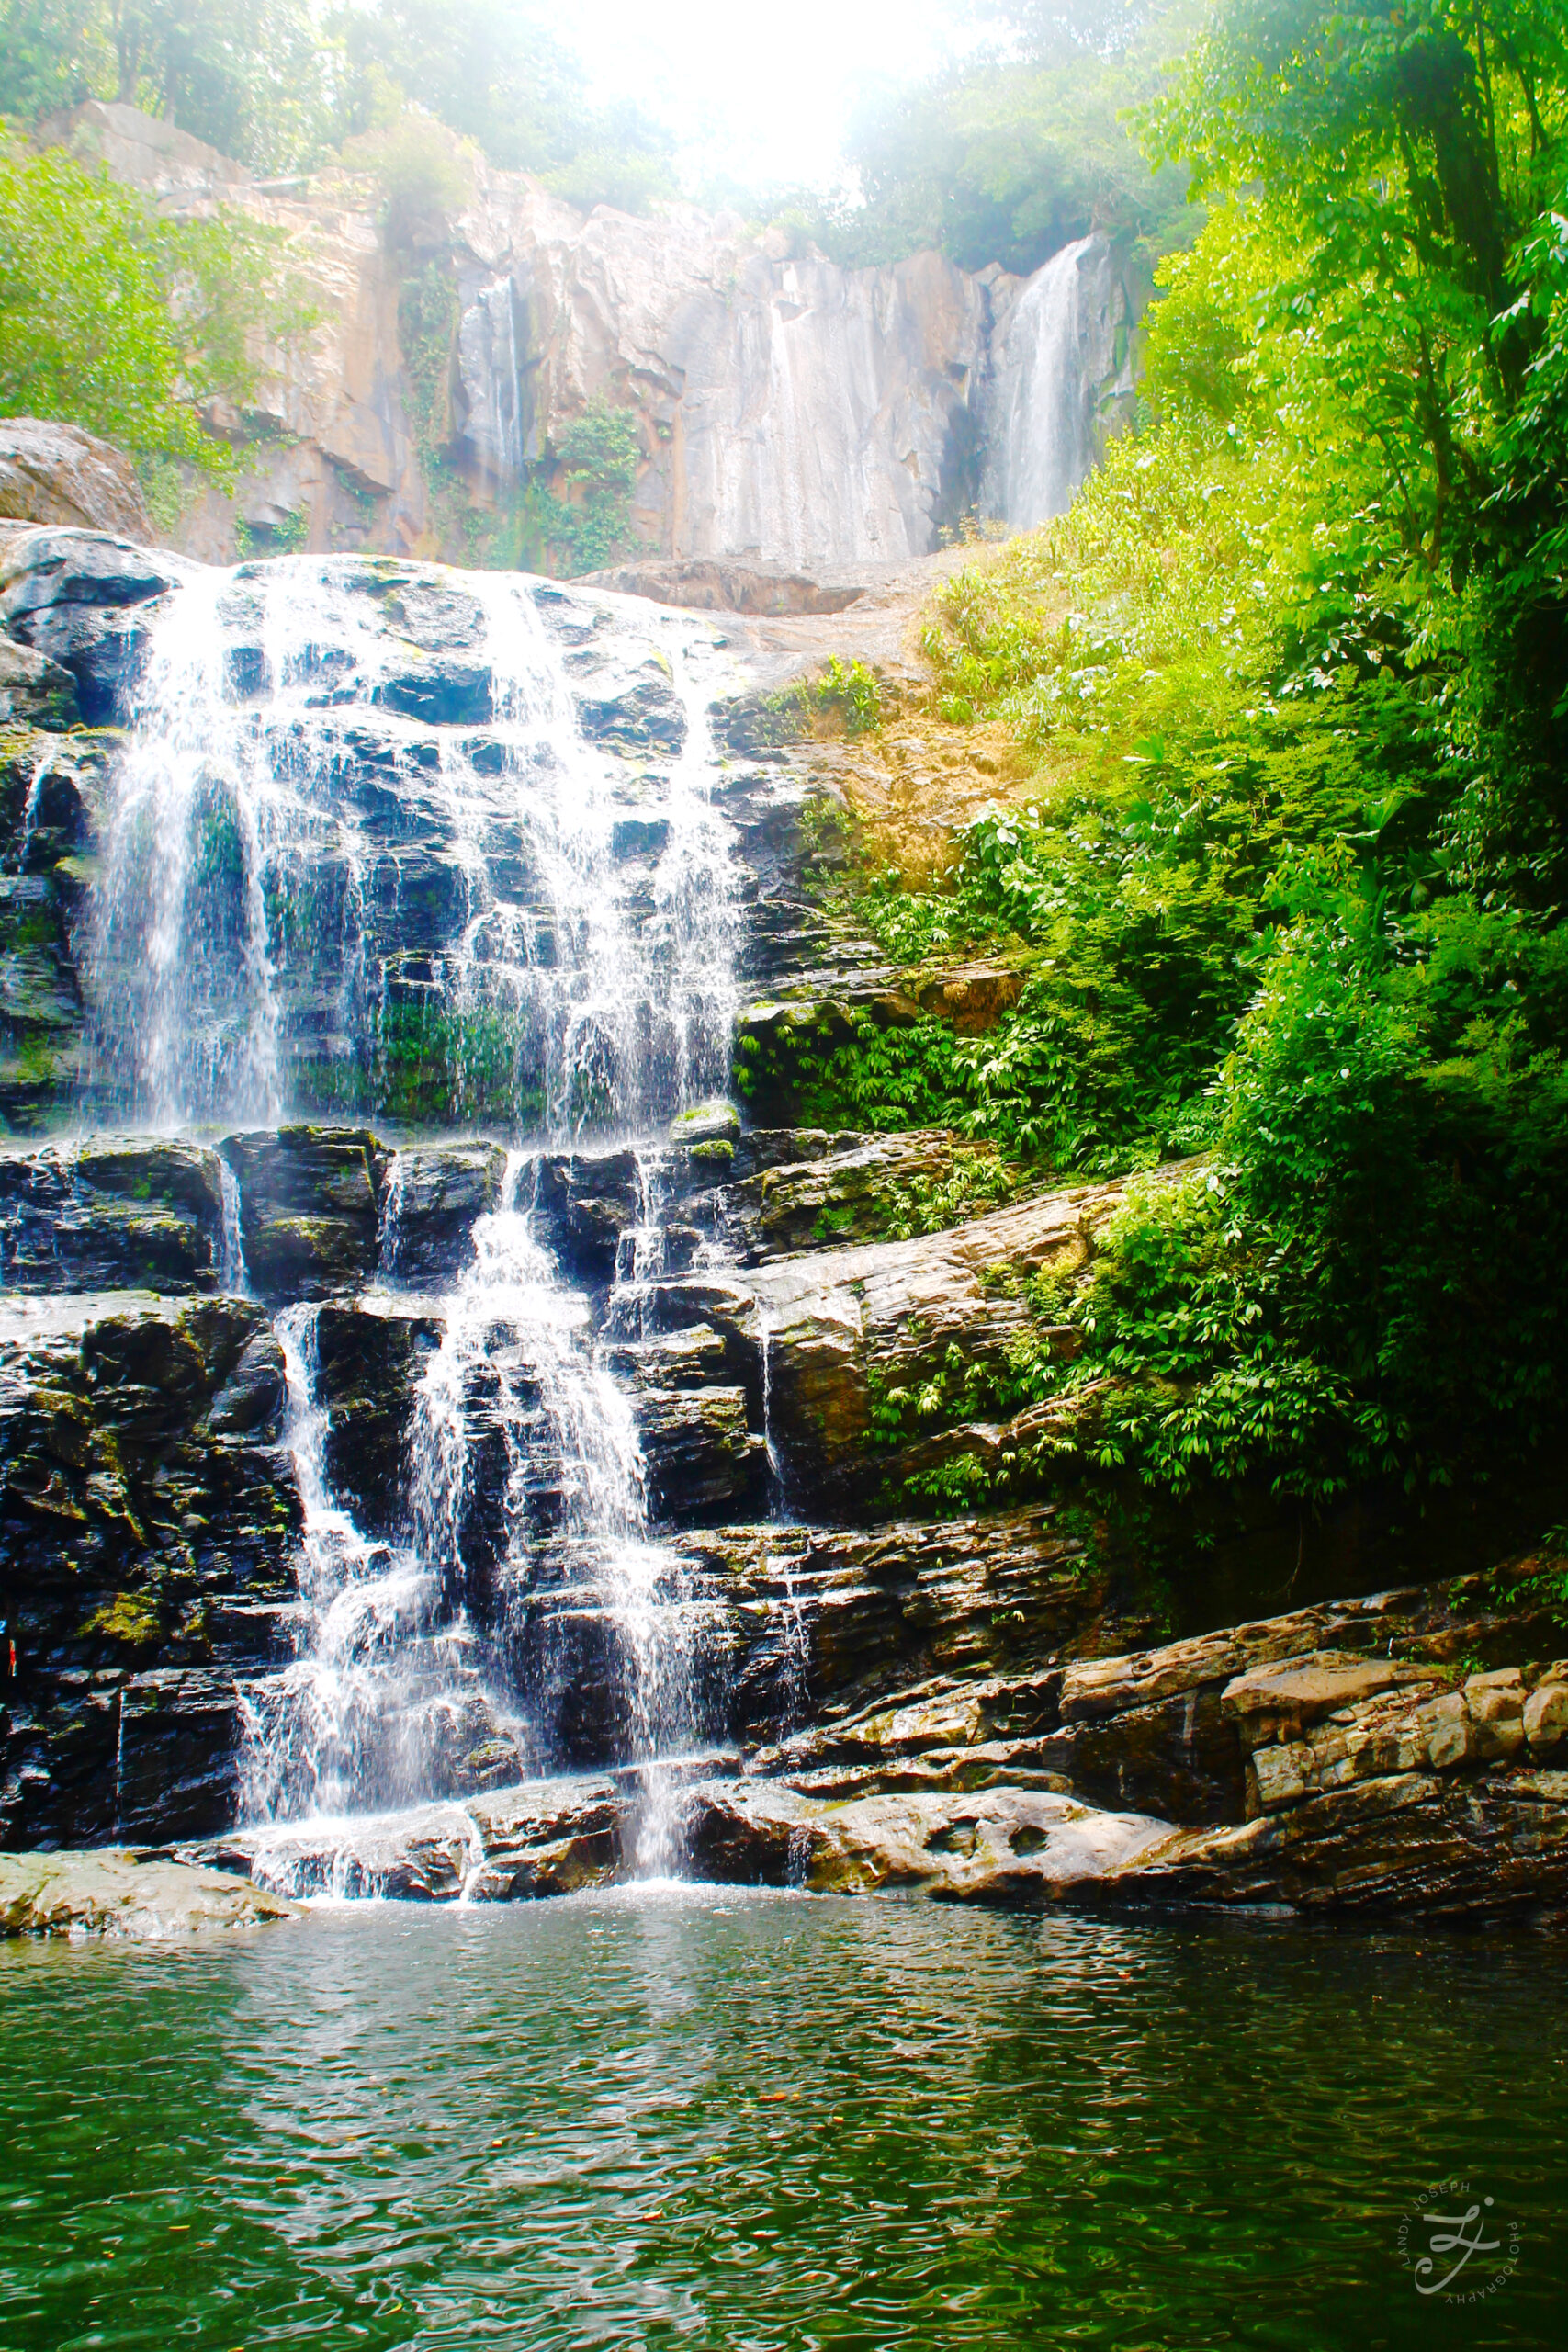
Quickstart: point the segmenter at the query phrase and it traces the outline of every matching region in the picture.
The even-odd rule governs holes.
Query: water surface
[[[1541,2346],[1564,2341],[1568,2276],[1561,2203],[1568,2085],[1559,1946],[1551,1939],[1327,1935],[1288,1925],[1125,1925],[675,1888],[494,1910],[360,1905],[217,1946],[160,1951],[31,1945],[0,1947],[0,2345],[6,2347],[587,2346],[772,2352],[798,2347],[1329,2347]],[[1399,2240],[1426,2183],[1467,2180],[1506,2252],[1472,2261],[1453,2290],[1493,2289],[1472,2304],[1418,2295],[1409,2265],[1431,2232]]]

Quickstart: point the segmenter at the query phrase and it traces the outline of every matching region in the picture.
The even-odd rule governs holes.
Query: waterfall
[[[243,1690],[243,1809],[250,1822],[285,1826],[453,1796],[547,1758],[551,1692],[509,1687],[504,1620],[547,1593],[604,1629],[618,1685],[616,1754],[646,1768],[637,1867],[660,1874],[677,1860],[676,1809],[660,1764],[697,1737],[703,1612],[681,1563],[651,1532],[635,1417],[605,1354],[659,1272],[662,1136],[671,1115],[725,1087],[735,1004],[736,895],[708,716],[723,657],[707,625],[516,577],[301,557],[188,574],[155,615],[130,728],[114,770],[89,967],[96,1096],[166,1130],[221,1118],[270,1126],[326,1101],[374,1114],[442,1074],[424,1125],[494,1112],[511,1142],[500,1203],[474,1225],[471,1259],[438,1297],[407,1295],[402,1263],[408,1159],[394,1152],[380,1195],[377,1287],[359,1300],[286,1303],[272,1316],[287,1385],[284,1438],[303,1516],[290,1659]],[[405,1507],[396,1525],[367,1532],[331,1399],[365,1313],[435,1326],[411,1396]],[[589,1134],[636,1145],[642,1202],[602,1316],[556,1262],[538,1194],[542,1148],[578,1150]],[[475,1462],[496,1443],[503,1454],[501,1555],[484,1561],[503,1623],[481,1635],[471,1617]],[[579,708],[596,678],[657,720],[625,754],[593,739]],[[221,1154],[221,1283],[243,1296],[248,1207]]]
[[[319,1306],[299,1306],[282,1311],[274,1323],[285,1359],[288,1401],[285,1442],[291,1456],[304,1521],[296,1661],[281,1674],[252,1685],[245,1693],[244,1806],[250,1818],[270,1820],[339,1815],[410,1801],[426,1793],[445,1720],[476,1679],[461,1622],[439,1627],[440,1580],[412,1545],[384,1544],[364,1534],[333,1488],[326,1460],[329,1415],[319,1396]]]
[[[423,1118],[491,1118],[559,1137],[598,1128],[629,1136],[725,1076],[731,1010],[728,831],[713,808],[705,706],[717,651],[710,630],[680,616],[598,611],[612,662],[657,675],[684,739],[639,775],[582,734],[565,647],[540,618],[539,595],[570,605],[570,593],[514,574],[377,573],[355,558],[294,558],[190,575],[158,615],[126,745],[118,762],[87,973],[93,1025],[92,1095],[164,1130],[219,1117],[261,1125],[321,1107]],[[569,642],[587,628],[568,612]]]
[[[1089,366],[1090,342],[1098,344],[1100,323],[1091,313],[1099,296],[1094,285],[1086,287],[1086,261],[1098,242],[1090,236],[1062,249],[1029,279],[1008,323],[997,367],[988,490],[992,503],[1012,530],[1027,530],[1066,511],[1094,460],[1092,390]]]

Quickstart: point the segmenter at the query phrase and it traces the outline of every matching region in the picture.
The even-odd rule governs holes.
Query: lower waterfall
[[[660,1765],[699,1741],[705,1608],[653,1532],[634,1408],[608,1364],[606,1340],[634,1329],[660,1234],[647,1186],[668,1121],[727,1083],[736,910],[707,712],[720,656],[705,625],[517,577],[287,559],[190,577],[159,617],[114,788],[109,853],[96,907],[94,1087],[169,1132],[227,1118],[270,1129],[311,1108],[322,1087],[380,1119],[446,1087],[434,1125],[498,1128],[510,1144],[497,1197],[473,1223],[468,1255],[435,1285],[403,1264],[404,1154],[395,1152],[379,1182],[380,1273],[352,1312],[380,1316],[425,1355],[412,1390],[401,1510],[372,1530],[338,1477],[321,1331],[344,1305],[307,1295],[274,1310],[288,1397],[284,1439],[303,1519],[292,1656],[243,1692],[243,1821],[295,1833],[519,1780],[555,1762],[548,1643],[533,1643],[532,1687],[517,1688],[510,1631],[547,1589],[561,1623],[592,1622],[618,1694],[612,1761],[641,1766],[646,1794],[632,1862],[641,1874],[666,1875],[679,1860],[676,1811]],[[539,1201],[542,1170],[588,1145],[636,1147],[639,1208],[606,1294],[563,1266]],[[246,1286],[242,1210],[225,1159],[224,1286]],[[305,1882],[333,1884],[339,1874],[319,1860]]]

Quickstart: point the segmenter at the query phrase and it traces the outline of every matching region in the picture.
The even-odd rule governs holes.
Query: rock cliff
[[[1561,1562],[1497,1556],[1497,1506],[1420,1555],[1401,1532],[1280,1545],[1267,1497],[1235,1560],[1146,1563],[1088,1508],[1055,1407],[1006,1408],[1012,1344],[1075,1345],[1026,1304],[1021,1278],[1086,1264],[1121,1196],[1115,1184],[1021,1193],[945,1230],[900,1238],[898,1204],[953,1180],[957,1138],[821,1132],[794,1116],[790,1041],[863,1016],[984,1025],[1007,1001],[1006,973],[936,974],[921,1004],[810,892],[812,758],[744,664],[744,632],[586,585],[456,574],[402,560],[290,559],[219,572],[96,534],[35,526],[6,542],[0,617],[39,698],[0,734],[5,1149],[0,1154],[0,1841],[10,1849],[130,1848],[102,1863],[6,1866],[0,1916],[22,1926],[264,1919],[321,1885],[423,1899],[519,1900],[671,1865],[741,1881],[1000,1902],[1287,1904],[1304,1910],[1525,1917],[1561,1910],[1568,1833],[1568,1644]],[[722,1093],[737,1039],[768,1039],[744,1118]]]
[[[556,462],[565,427],[595,400],[631,411],[640,447],[630,526],[641,547],[670,559],[746,558],[785,569],[896,563],[924,553],[976,505],[1017,526],[1060,509],[1132,399],[1134,331],[1147,289],[1103,236],[1074,248],[1045,292],[993,268],[970,276],[931,251],[887,268],[849,271],[728,215],[677,206],[649,220],[599,208],[585,219],[527,178],[472,162],[469,200],[446,226],[430,224],[415,249],[389,253],[379,224],[380,197],[367,175],[326,169],[304,181],[265,184],[171,126],[96,100],[51,121],[40,136],[68,143],[182,215],[231,206],[274,231],[317,323],[296,348],[261,345],[264,382],[247,414],[214,413],[215,427],[247,445],[247,481],[234,503],[206,492],[177,527],[177,546],[209,561],[282,544],[457,555],[471,534],[448,498],[432,496],[434,458],[479,527],[513,509],[528,485],[562,487]],[[413,330],[400,297],[415,273],[434,274],[441,325]]]

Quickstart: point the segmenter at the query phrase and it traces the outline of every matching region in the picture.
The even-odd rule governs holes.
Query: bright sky
[[[552,30],[580,49],[600,98],[631,97],[672,128],[680,142],[682,176],[694,187],[713,172],[752,185],[829,181],[834,177],[840,133],[860,89],[870,80],[914,79],[932,70],[964,35],[953,0],[787,0],[764,7],[750,0],[574,0],[553,17]]]

